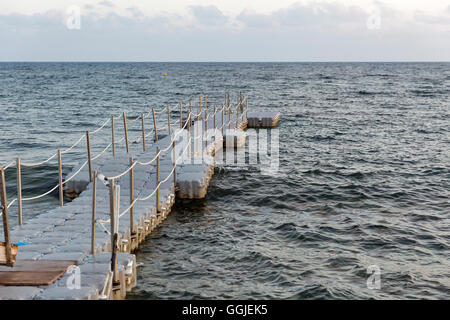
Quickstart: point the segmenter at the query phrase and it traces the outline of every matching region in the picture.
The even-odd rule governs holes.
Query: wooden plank
[[[0,267],[0,285],[7,286],[33,286],[48,285],[54,282],[64,274],[70,266],[77,264],[77,261],[69,260],[42,260],[38,261],[28,260],[18,260],[13,268],[5,267]]]
[[[72,265],[76,265],[78,261],[74,260],[18,260],[12,268],[4,266],[0,266],[0,271],[37,271],[35,272],[44,271],[58,271],[63,269],[66,270]]]
[[[0,271],[0,285],[9,286],[34,286],[49,285],[55,281],[66,272],[63,270],[59,271],[49,271],[45,272],[43,271],[39,272],[31,271]]]
[[[5,264],[7,264],[6,245],[4,242],[1,242],[0,245],[0,265]],[[18,250],[18,246],[14,244],[11,244],[11,249],[12,263],[14,263],[16,259],[16,257]],[[10,267],[7,268],[11,269]]]

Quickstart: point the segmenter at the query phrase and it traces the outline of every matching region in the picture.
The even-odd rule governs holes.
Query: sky
[[[39,0],[0,0],[0,61],[450,61],[450,0],[396,0],[392,1],[354,0],[170,0],[159,1],[127,0]]]

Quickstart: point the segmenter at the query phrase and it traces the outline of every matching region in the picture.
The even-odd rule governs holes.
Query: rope
[[[49,194],[55,190],[59,187],[59,184],[57,185],[53,188],[45,193],[34,197],[26,198],[22,198],[22,201],[26,201],[35,200],[45,196]]]
[[[86,135],[82,135],[72,146],[67,149],[63,151],[61,151],[61,154],[64,154],[69,152],[76,146],[80,143],[85,136]]]
[[[69,178],[65,180],[62,184],[63,185],[64,185],[68,182],[72,180],[88,163],[88,161],[85,161],[83,165],[78,169],[76,173],[75,173]]]
[[[16,198],[12,200],[8,206],[7,204],[7,209],[9,209],[12,205],[13,203],[14,205],[14,201],[15,202],[19,199]]]
[[[21,166],[25,167],[29,167],[38,166],[46,163],[53,159],[53,158],[57,156],[57,153],[56,153],[49,158],[48,159],[41,162],[35,163],[21,163]]]
[[[7,169],[16,163],[15,161],[12,161],[6,165],[3,169],[6,170]]]
[[[95,130],[90,132],[90,134],[95,134],[103,129],[105,126],[106,125],[110,122],[111,119],[110,118],[106,120],[103,125],[102,125],[98,128]]]
[[[103,155],[112,145],[112,141],[111,143],[109,143],[103,151],[102,151],[97,155],[91,159],[93,161],[97,159]]]

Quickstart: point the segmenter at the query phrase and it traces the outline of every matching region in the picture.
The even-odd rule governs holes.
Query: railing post
[[[129,172],[129,177],[130,205],[134,202],[134,168],[131,168]],[[135,232],[134,231],[134,204],[130,209],[130,228],[131,234],[132,236]],[[130,157],[130,166],[132,166],[134,161],[133,157]]]
[[[142,135],[143,151],[147,150],[146,149],[145,132],[145,117],[143,112],[142,114]]]
[[[228,110],[228,129],[231,129],[231,108],[229,105]]]
[[[58,150],[58,163],[59,181],[59,202],[60,206],[63,206],[64,204],[63,196],[64,196],[63,190],[63,186],[62,167],[62,161],[61,150]]]
[[[111,248],[112,252],[111,265],[111,269],[113,273],[113,285],[117,283],[118,278],[117,271],[117,257],[116,253],[117,249],[117,235],[115,231],[115,222],[116,224],[115,217],[116,204],[115,195],[116,191],[114,179],[111,178],[109,188],[110,186],[110,218]]]
[[[112,136],[111,135],[112,140],[111,143],[112,141],[112,153],[114,158],[115,156],[115,137],[114,120],[114,116],[111,116],[111,124]]]
[[[127,113],[123,112],[123,117],[124,131],[125,135],[126,149],[127,153],[129,153],[129,143],[128,139],[127,122],[126,114]]]
[[[213,111],[214,109],[213,119],[214,133],[213,137],[214,141],[214,148],[216,147],[216,143],[215,145],[216,139],[216,115],[217,109],[215,105],[214,104],[214,108]]]
[[[170,105],[168,105],[167,107],[168,127],[168,131],[169,135],[171,134],[171,130],[170,115]]]
[[[207,95],[205,95],[204,97],[205,105],[205,109],[207,113]]]
[[[239,121],[239,109],[241,107],[239,107],[237,108],[236,109],[236,122],[235,126],[237,130],[238,129]]]
[[[205,137],[206,135],[205,144],[205,150],[208,155],[208,117],[209,119],[208,114],[205,118]]]
[[[248,94],[246,97],[246,119],[248,122]]]
[[[180,103],[180,129],[183,128],[183,120],[182,122],[183,118],[183,112],[182,107],[183,109],[182,103]]]
[[[8,207],[6,190],[5,173],[4,168],[0,166],[0,193],[2,212],[2,216],[4,235],[5,240],[6,262],[7,265],[12,267],[13,265],[12,251],[10,239],[10,232],[8,216]]]
[[[95,253],[95,247],[96,227],[96,203],[97,183],[97,177],[98,173],[96,169],[94,172],[93,190],[92,197],[92,213],[91,234],[91,254],[94,255]]]
[[[89,174],[89,181],[92,182],[93,180],[92,164],[91,153],[90,139],[90,135],[89,131],[86,131],[87,147],[88,158]]]
[[[22,206],[22,187],[21,168],[21,162],[20,157],[17,157],[16,161],[17,173],[17,191],[18,211],[18,221],[19,225],[23,225]]]
[[[160,181],[160,148],[158,145],[157,150],[157,159],[156,178],[156,190],[157,188],[156,195],[156,210],[158,214],[160,211],[160,203],[159,199],[160,195],[160,189],[159,185]]]
[[[225,105],[223,105],[222,112],[222,126],[221,131],[222,129],[222,136],[224,135],[225,123],[224,124],[225,118]]]
[[[158,141],[158,136],[157,129],[156,118],[154,108],[152,108],[153,119],[154,129],[155,137],[155,141]]]
[[[176,146],[176,139],[174,139],[173,142],[173,175],[174,187],[176,190],[177,178],[177,174],[176,169],[177,165]]]
[[[201,117],[202,109],[202,97],[200,94],[199,99],[199,112],[198,112],[200,117]]]

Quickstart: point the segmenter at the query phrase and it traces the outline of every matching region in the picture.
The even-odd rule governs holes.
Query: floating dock
[[[24,244],[19,246],[14,267],[7,266],[8,259],[7,255],[0,263],[0,299],[103,299],[124,299],[127,293],[136,285],[137,263],[133,252],[139,245],[169,214],[176,198],[185,199],[199,199],[205,197],[210,180],[214,172],[214,154],[223,148],[235,148],[245,145],[245,128],[250,124],[248,110],[248,97],[239,96],[237,104],[232,106],[227,97],[221,108],[208,108],[206,96],[200,98],[196,113],[192,109],[192,102],[180,106],[178,113],[179,119],[172,124],[171,109],[167,107],[157,112],[153,109],[147,114],[143,114],[132,120],[128,120],[126,114],[108,119],[102,126],[80,138],[73,146],[40,163],[28,164],[17,160],[0,169],[2,177],[0,190],[5,189],[4,170],[15,167],[18,179],[18,196],[8,203],[6,193],[2,191],[2,214],[4,228],[0,233],[0,239],[5,239],[5,245]],[[60,183],[42,195],[26,198],[22,196],[21,167],[40,165],[57,158]],[[30,201],[48,195],[53,192],[59,192],[60,206],[30,219],[22,219],[22,201]],[[85,137],[87,146],[87,160],[76,167],[63,179],[61,155],[71,150]],[[91,136],[104,129],[109,124],[111,131],[111,142],[98,154],[94,156],[91,151]],[[17,201],[19,213],[19,225],[9,231],[8,220],[8,209]],[[129,141],[128,126],[137,121],[141,125],[142,135],[134,142]],[[115,125],[123,125],[124,136],[118,140],[115,135]],[[167,125],[158,127],[158,116],[167,112]],[[145,119],[153,120],[153,128],[148,133],[145,129]],[[115,147],[124,142],[126,153],[119,153]],[[64,193],[74,200],[64,204]],[[131,150],[130,146],[137,144],[140,150]],[[262,113],[259,118],[268,116]]]

